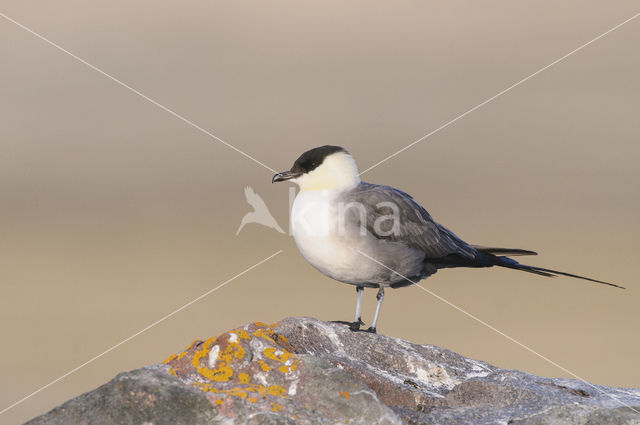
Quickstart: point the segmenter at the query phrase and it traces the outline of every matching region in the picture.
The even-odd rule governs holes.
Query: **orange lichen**
[[[200,362],[202,358],[207,356],[209,354],[211,347],[212,344],[216,341],[215,337],[211,338],[204,343],[201,350],[195,352],[193,356],[192,361],[194,367],[197,371],[200,367]]]
[[[195,368],[198,373],[209,380],[221,382],[228,381],[233,374],[232,368],[223,361],[218,368],[214,369],[205,366],[201,366],[201,360],[205,357],[209,355],[212,345],[216,342],[216,338],[212,337],[205,342],[200,350],[194,353],[192,361]]]
[[[229,390],[228,389],[228,394],[234,396],[240,397],[243,398],[247,398],[247,392],[242,389],[238,388],[233,388]]]
[[[218,368],[213,370],[205,366],[201,366],[201,360],[205,357],[209,355],[212,345],[216,342],[216,338],[214,337],[207,340],[199,351],[195,352],[193,356],[193,364],[199,374],[211,380],[220,382],[229,380],[233,373],[233,369],[222,361]]]
[[[263,339],[270,343],[262,351],[263,357],[259,355],[252,362],[257,362],[262,372],[270,372],[275,369],[284,374],[297,370],[299,361],[293,353],[281,347],[279,343],[288,343],[287,339],[274,333],[273,329],[262,323],[254,324],[261,327],[250,332],[244,329],[236,329],[217,338],[211,338],[204,342],[200,341],[188,349],[188,353],[192,355],[193,366],[198,374],[208,379],[209,383],[196,380],[193,385],[202,391],[247,399],[253,403],[258,401],[262,397],[287,397],[287,388],[280,385],[260,385],[252,384],[253,377],[246,370],[239,361],[246,358],[249,345],[246,341],[250,341],[255,337]],[[222,389],[218,388],[216,382],[227,382],[238,385],[233,388]],[[176,356],[170,359],[175,360]]]
[[[340,392],[340,396],[342,396],[346,399],[348,400],[350,397],[350,393],[345,391],[341,391],[343,392]]]
[[[272,337],[274,334],[272,330],[263,328],[260,328],[253,332],[253,335],[257,337],[261,337],[271,342],[275,343],[275,341]]]
[[[231,364],[234,359],[243,359],[246,353],[244,348],[236,342],[229,342],[224,350],[218,356],[216,360],[217,368],[213,369],[201,365],[202,358],[207,356],[210,352],[213,344],[217,339],[211,338],[203,344],[202,349],[196,352],[193,357],[193,364],[199,374],[210,380],[218,382],[225,382],[230,380],[234,373]]]
[[[223,400],[221,399],[216,399],[215,402],[217,405],[221,405],[223,404]]]
[[[278,334],[278,339],[283,341],[283,342],[288,344],[288,339],[283,335]]]
[[[224,390],[217,388],[211,384],[205,384],[197,382],[193,385],[205,392],[210,392],[218,394],[224,394],[237,397],[244,398],[253,403],[258,401],[258,398],[254,397],[249,397],[249,393],[254,393],[259,394],[264,397],[264,396],[268,395],[280,397],[285,397],[286,391],[282,386],[274,385],[268,387],[260,385],[258,386],[250,386],[242,388],[236,387]]]
[[[283,409],[282,405],[275,403],[271,403],[272,405],[272,411],[274,412],[278,412],[282,410]]]
[[[175,369],[172,367],[170,367],[168,372],[170,372],[168,373],[174,376],[177,377],[177,373]]]
[[[267,388],[267,392],[269,395],[278,396],[282,396],[286,394],[286,391],[282,386],[278,385],[272,385]]]
[[[251,340],[251,337],[249,333],[245,330],[241,329],[237,329],[233,331],[232,332],[236,334],[239,338],[247,340]]]
[[[193,365],[196,369],[200,367],[200,360],[208,355],[211,349],[211,346],[216,342],[216,338],[212,337],[205,342],[202,346],[201,350],[195,352],[192,361]]]
[[[267,358],[278,361],[284,363],[288,361],[293,355],[293,354],[285,350],[280,349],[281,354],[280,355],[276,354],[277,348],[273,347],[269,347],[264,349],[263,353]]]
[[[198,372],[203,376],[210,380],[218,382],[224,382],[229,381],[233,374],[233,369],[227,365],[223,365],[213,370],[207,367],[198,368]]]
[[[262,360],[259,360],[259,363],[263,371],[267,372],[273,369],[267,364],[267,363]]]
[[[265,396],[266,394],[266,387],[261,385],[260,386],[256,386],[246,387],[245,390],[251,392],[259,393],[260,395]]]

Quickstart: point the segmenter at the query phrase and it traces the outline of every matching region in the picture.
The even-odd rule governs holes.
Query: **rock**
[[[167,359],[164,363],[120,374],[107,384],[73,399],[27,424],[249,424],[253,425],[300,424],[499,424],[527,425],[548,424],[640,424],[640,390],[605,387],[574,380],[539,377],[518,371],[501,369],[484,362],[466,358],[448,350],[429,345],[418,345],[387,336],[351,331],[344,325],[323,322],[312,318],[286,318],[275,325],[253,323],[204,341],[196,341],[183,351]]]
[[[168,374],[166,366],[155,365],[117,375],[112,381],[73,399],[28,423],[39,424],[90,424],[99,425],[152,423],[157,424],[215,424],[216,411],[204,393],[196,388],[187,386]]]

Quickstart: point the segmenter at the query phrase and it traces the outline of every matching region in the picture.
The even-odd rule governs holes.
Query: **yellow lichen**
[[[246,331],[242,329],[238,329],[234,331],[233,331],[239,338],[247,340],[251,340],[251,338],[250,334]]]
[[[236,329],[222,336],[220,340],[211,338],[204,342],[198,342],[197,350],[193,351],[192,364],[198,373],[210,381],[221,382],[228,382],[236,375],[235,381],[241,386],[228,389],[218,389],[213,382],[194,382],[193,385],[203,391],[247,399],[252,403],[258,401],[260,396],[264,397],[269,396],[286,397],[287,391],[283,386],[279,385],[266,386],[262,385],[251,385],[252,376],[245,372],[237,373],[234,369],[235,362],[246,358],[246,350],[241,344],[243,340],[250,340],[254,337],[259,337],[275,343],[276,334],[272,331],[274,330],[259,322],[256,326],[263,326],[250,333],[243,329]],[[269,372],[276,368],[282,373],[288,373],[297,369],[299,361],[294,354],[280,347],[268,347],[263,350],[264,359],[256,359],[262,371]],[[213,359],[211,352],[215,344],[219,345],[215,352],[217,356]],[[273,366],[267,363],[267,359],[278,362],[280,366]],[[286,338],[278,337],[278,341],[287,342]],[[238,337],[224,338],[230,335],[237,335]]]
[[[233,369],[230,365],[234,359],[243,359],[246,353],[245,349],[239,344],[235,342],[229,342],[224,351],[218,354],[217,362],[218,367],[214,369],[201,365],[201,360],[209,354],[211,347],[216,340],[215,338],[211,338],[204,343],[202,349],[194,354],[193,359],[194,366],[199,374],[210,380],[218,382],[228,382],[233,375]]]
[[[272,403],[272,411],[277,412],[281,411],[283,409],[282,405],[276,403]]]
[[[237,343],[229,343],[229,345],[225,351],[234,356],[238,359],[243,359],[246,353],[245,349],[239,344]]]
[[[223,404],[223,400],[221,399],[216,399],[215,402],[217,405],[221,405]]]
[[[214,336],[205,342],[202,346],[201,350],[195,352],[192,361],[193,365],[197,370],[200,366],[200,360],[208,355],[211,349],[211,346],[215,343],[216,339]]]
[[[259,400],[255,397],[248,397],[248,393],[257,393],[264,397],[268,394],[272,396],[285,397],[286,391],[282,386],[276,385],[267,387],[262,385],[245,387],[244,388],[236,387],[225,390],[218,389],[211,384],[205,384],[197,382],[193,385],[206,392],[211,392],[219,394],[226,394],[232,396],[244,398],[252,402]]]
[[[261,385],[259,386],[257,386],[249,388],[247,390],[252,392],[256,392],[264,396],[266,395],[267,389],[265,386]]]
[[[229,390],[228,389],[228,394],[234,396],[240,397],[243,398],[247,398],[247,392],[239,388],[233,388]]]
[[[177,373],[175,369],[172,367],[170,367],[168,372],[172,375],[177,377]]]
[[[288,343],[288,339],[283,335],[278,334],[278,339],[284,341],[282,342]]]
[[[267,358],[278,361],[284,363],[288,361],[293,355],[293,354],[285,350],[279,350],[283,354],[277,355],[276,352],[277,348],[273,347],[269,347],[264,349],[263,353]]]
[[[210,380],[218,382],[224,382],[229,381],[233,374],[233,369],[227,365],[223,365],[213,370],[207,367],[201,367],[196,370],[204,377]]]
[[[201,360],[208,355],[211,350],[212,345],[216,342],[216,338],[212,337],[205,342],[200,350],[194,353],[192,361],[194,367],[199,374],[211,380],[221,382],[229,380],[233,373],[232,368],[223,362],[217,369],[213,370],[205,366],[201,366]]]
[[[278,385],[272,385],[267,388],[267,392],[269,395],[278,396],[282,396],[287,393],[286,392],[286,391],[282,386]]]
[[[262,360],[259,360],[259,363],[263,371],[267,372],[273,369],[267,364],[267,363]]]
[[[260,328],[253,332],[253,335],[257,337],[261,337],[271,342],[275,343],[275,340],[271,337],[275,334],[270,329]]]
[[[288,373],[290,371],[289,366],[283,365],[279,367],[278,370],[283,373]]]

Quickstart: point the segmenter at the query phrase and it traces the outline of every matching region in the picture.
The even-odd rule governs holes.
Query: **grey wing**
[[[392,187],[365,183],[361,183],[359,187],[349,194],[349,202],[361,203],[367,207],[366,226],[368,231],[377,238],[385,239],[404,243],[410,247],[424,252],[426,256],[425,260],[442,258],[451,255],[457,255],[463,258],[475,259],[477,252],[473,247],[460,239],[455,234],[433,220],[429,213],[408,194]]]

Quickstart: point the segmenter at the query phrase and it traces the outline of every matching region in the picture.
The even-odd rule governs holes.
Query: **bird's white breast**
[[[291,215],[291,228],[297,247],[308,262],[324,274],[332,278],[346,283],[355,284],[372,282],[377,270],[375,264],[368,262],[357,250],[364,242],[365,237],[353,232],[354,229],[346,229],[340,218],[339,192],[328,190],[315,190],[313,191],[301,191],[297,196],[293,204]]]

